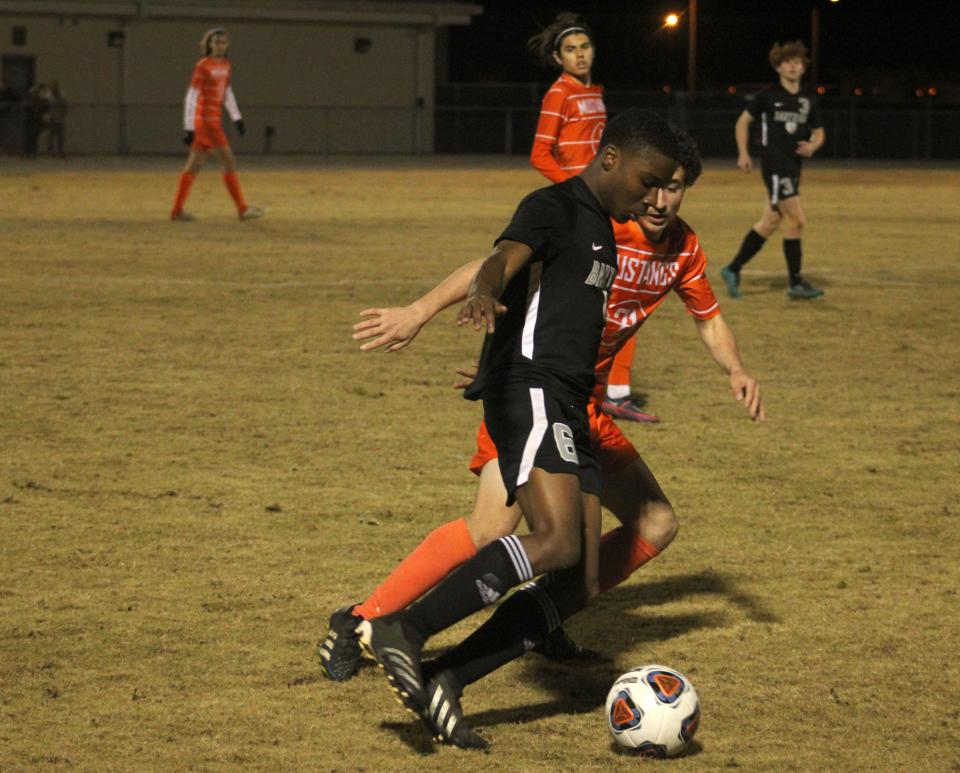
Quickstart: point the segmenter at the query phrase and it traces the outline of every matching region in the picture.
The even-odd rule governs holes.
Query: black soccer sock
[[[484,624],[460,644],[425,666],[425,674],[433,675],[449,670],[460,689],[474,682],[523,655],[561,624],[561,616],[551,597],[539,583],[529,583],[505,600]]]
[[[797,284],[801,281],[801,266],[802,254],[801,239],[783,239],[783,248],[784,254],[787,264],[789,276],[789,282],[791,287]]]
[[[739,272],[745,264],[751,260],[760,250],[764,246],[766,239],[755,230],[751,229],[745,237],[737,254],[728,266],[733,272]]]
[[[483,548],[471,559],[453,571],[430,592],[402,613],[405,627],[423,641],[502,597],[513,586],[533,578],[532,568],[520,541],[515,535],[499,539]]]

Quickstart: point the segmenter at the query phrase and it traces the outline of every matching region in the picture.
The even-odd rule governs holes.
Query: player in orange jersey
[[[608,319],[597,361],[597,387],[589,407],[591,439],[602,467],[602,503],[624,524],[603,535],[600,547],[599,592],[614,587],[669,545],[679,529],[675,513],[653,474],[627,438],[599,406],[608,369],[616,350],[633,335],[672,289],[682,298],[710,355],[727,372],[731,390],[754,420],[766,419],[757,382],[744,370],[733,334],[724,321],[705,274],[705,258],[696,235],[677,215],[686,189],[697,179],[701,166],[695,144],[681,132],[679,166],[659,206],[616,230],[619,271],[608,301]],[[478,449],[470,465],[480,483],[473,514],[436,528],[362,604],[343,607],[331,616],[330,631],[320,648],[321,665],[327,677],[340,681],[350,678],[358,667],[359,651],[355,629],[362,620],[389,614],[406,606],[486,545],[514,530],[521,514],[517,506],[505,507],[506,493],[497,462],[497,453],[483,424],[478,434]],[[542,606],[529,604],[532,595],[558,593],[542,580],[517,594],[519,601],[508,601],[464,644],[428,667],[433,674],[448,670],[457,690],[526,650],[525,644],[509,633],[518,624],[517,605],[523,606],[523,619],[536,619]],[[409,307],[365,310],[353,336],[366,351],[381,347],[389,352],[404,349],[435,314],[463,297],[479,260],[465,265]],[[548,635],[534,637],[535,651],[555,658],[596,656],[578,647],[556,626]],[[491,650],[492,630],[500,640]],[[560,625],[556,618],[548,626]]]
[[[585,22],[575,14],[562,13],[547,27],[528,41],[527,47],[546,68],[560,68],[562,72],[544,96],[530,158],[531,164],[552,182],[561,182],[585,169],[596,154],[607,117],[602,86],[592,82],[592,70],[595,53],[592,32]]]
[[[239,217],[245,220],[261,217],[264,213],[260,208],[246,203],[237,176],[237,163],[221,124],[221,113],[225,108],[242,136],[246,130],[230,84],[232,66],[227,56],[229,44],[227,33],[221,28],[214,28],[204,33],[200,45],[203,56],[197,63],[185,98],[183,143],[190,147],[190,153],[180,177],[174,204],[170,216],[172,220],[190,221],[196,219],[183,209],[194,180],[211,152],[221,161],[224,171],[223,178],[228,191],[236,205]]]
[[[552,182],[560,182],[581,172],[594,157],[607,118],[602,85],[593,83],[592,73],[595,54],[594,35],[585,21],[574,13],[560,13],[551,24],[528,41],[527,48],[545,68],[561,68],[561,74],[544,96],[530,158],[531,164]],[[617,353],[610,372],[606,398],[601,405],[605,412],[618,418],[644,422],[657,422],[658,417],[641,409],[631,398],[631,374],[635,353],[635,341],[631,338]]]

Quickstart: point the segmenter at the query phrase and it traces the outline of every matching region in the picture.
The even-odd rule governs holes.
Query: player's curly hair
[[[594,38],[593,31],[580,15],[570,12],[560,12],[548,26],[530,38],[526,45],[527,49],[541,65],[547,68],[560,68],[554,56],[565,37],[570,34],[577,33],[585,34],[592,42]]]
[[[616,115],[606,126],[601,137],[599,147],[601,153],[604,147],[612,145],[628,153],[641,153],[651,148],[676,161],[679,161],[679,144],[676,131],[664,118],[653,111],[631,108]]]
[[[203,56],[210,56],[212,49],[211,41],[214,36],[218,34],[226,34],[226,30],[221,27],[215,27],[206,31],[201,38],[200,43],[201,52]]]
[[[682,166],[684,170],[684,187],[692,186],[699,177],[702,171],[702,161],[698,145],[693,137],[685,129],[674,127],[677,142],[678,152],[676,159],[678,166]]]
[[[811,63],[808,54],[808,50],[804,43],[800,40],[786,42],[782,44],[778,41],[772,47],[769,53],[769,60],[771,65],[775,70],[785,59],[800,58],[806,67]]]

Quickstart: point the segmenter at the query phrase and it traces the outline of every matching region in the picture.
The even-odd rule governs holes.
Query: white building
[[[87,153],[179,153],[183,99],[205,29],[223,25],[230,34],[234,89],[248,129],[244,139],[228,133],[237,152],[360,153],[430,153],[433,149],[433,117],[438,33],[450,25],[466,24],[483,9],[477,5],[454,2],[392,2],[317,0],[0,0],[0,58],[3,77],[21,89],[33,82],[58,81],[71,106],[67,122],[69,151]]]

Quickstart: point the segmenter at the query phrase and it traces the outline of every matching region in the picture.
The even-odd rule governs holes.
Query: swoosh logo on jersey
[[[785,103],[781,102],[774,102],[774,106],[777,107],[781,107]]]
[[[594,243],[592,243],[592,250],[594,251],[598,251],[602,249],[602,245],[598,245]]]

